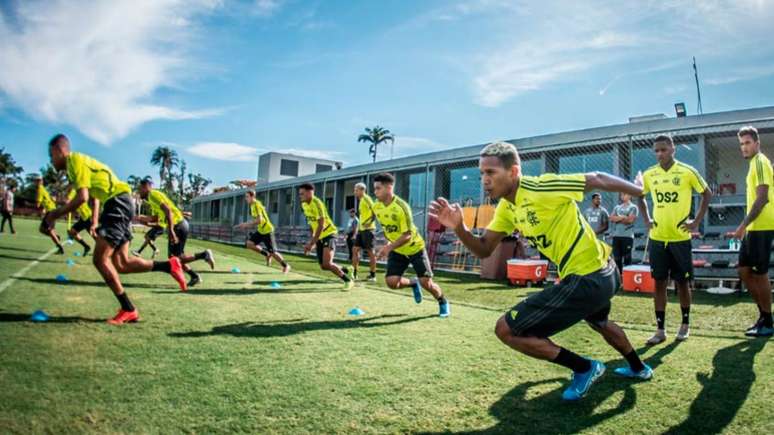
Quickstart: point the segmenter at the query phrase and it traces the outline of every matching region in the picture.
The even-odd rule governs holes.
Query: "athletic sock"
[[[371,278],[375,277],[375,271],[370,271],[369,274],[369,278]]]
[[[771,312],[765,313],[767,312],[762,312],[761,315],[763,326],[770,328],[772,328],[772,314]]]
[[[198,278],[199,276],[195,271],[191,270],[187,271],[187,272],[190,277],[190,278],[195,279],[193,278]]]
[[[440,305],[444,304],[448,302],[444,295],[442,294],[437,300]]]
[[[657,322],[657,327],[660,331],[665,329],[665,311],[660,311],[656,310],[655,313],[656,318]]]
[[[136,309],[135,308],[129,299],[125,291],[123,293],[115,295],[119,302],[121,306],[121,309],[125,311],[133,311]]]
[[[265,257],[269,258],[269,253],[265,250],[261,250],[259,253]]]
[[[202,260],[206,258],[206,251],[201,251],[203,252],[196,253],[193,257],[197,260]]]
[[[162,272],[171,273],[171,265],[169,261],[153,261],[152,271],[158,271]]]
[[[624,355],[625,358],[629,364],[632,371],[636,373],[640,372],[644,369],[644,365],[636,351],[632,349],[628,354]]]
[[[86,249],[90,249],[89,245],[82,239],[81,240],[77,240],[78,243]]]
[[[560,346],[560,351],[556,358],[552,362],[565,367],[577,373],[583,373],[587,372],[591,369],[591,365],[590,361]]]
[[[682,324],[688,325],[689,324],[690,316],[690,307],[682,307],[681,305],[682,320]]]

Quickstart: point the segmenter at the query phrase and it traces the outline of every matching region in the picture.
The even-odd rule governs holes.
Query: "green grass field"
[[[52,248],[51,242],[36,233],[36,222],[19,220],[17,236],[0,235],[0,356],[0,433],[125,432],[370,433],[374,432],[589,433],[774,433],[774,351],[768,341],[744,339],[741,333],[757,313],[748,297],[696,295],[692,317],[694,326],[690,340],[678,345],[673,340],[651,349],[641,346],[652,332],[652,304],[650,298],[623,294],[615,297],[613,318],[623,324],[645,360],[656,369],[653,381],[640,383],[619,379],[610,370],[581,403],[562,403],[560,395],[570,376],[566,369],[520,355],[499,343],[492,331],[499,314],[535,289],[517,289],[468,277],[440,274],[438,280],[452,302],[452,318],[437,318],[437,304],[430,298],[416,306],[408,292],[387,291],[381,284],[359,284],[353,291],[343,292],[339,283],[317,269],[313,257],[288,256],[295,270],[288,277],[263,266],[263,258],[241,248],[205,242],[190,242],[189,252],[205,246],[215,250],[219,262],[211,273],[205,264],[194,264],[206,281],[186,294],[179,293],[170,277],[156,273],[123,276],[127,291],[139,309],[142,322],[117,328],[104,322],[119,306],[87,258],[73,256],[79,245],[66,246],[67,256],[52,255],[25,269]],[[584,355],[604,360],[610,368],[623,364],[621,358],[585,325],[578,325],[557,336],[555,341]],[[671,336],[679,319],[679,308],[672,298],[667,320]],[[31,312],[44,308],[52,317],[48,323],[28,322]],[[348,309],[362,307],[364,316],[348,316]],[[70,278],[67,284],[56,283],[54,277],[61,273]],[[269,287],[275,279],[283,285],[279,290]],[[67,258],[77,261],[71,268],[64,263]]]

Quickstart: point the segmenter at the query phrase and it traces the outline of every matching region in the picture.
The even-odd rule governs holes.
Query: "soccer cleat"
[[[369,275],[368,281],[371,282],[376,282],[376,275],[374,274],[370,274],[372,275]]]
[[[119,325],[127,323],[134,323],[139,321],[139,316],[137,308],[133,311],[125,311],[120,308],[117,314],[114,318],[107,320],[107,323],[114,325]]]
[[[354,286],[354,281],[350,280],[348,280],[343,283],[343,289],[346,290],[351,290]]]
[[[215,261],[214,256],[211,250],[212,249],[207,249],[204,251],[205,255],[204,260],[211,268],[211,270],[214,270],[215,266]]]
[[[85,245],[87,246],[84,246],[84,250],[82,255],[83,257],[87,256],[90,251],[91,251],[91,247],[89,245]]]
[[[615,368],[614,373],[620,376],[630,378],[634,378],[642,380],[648,380],[652,378],[653,374],[653,369],[649,366],[647,364],[643,364],[644,368],[638,372],[633,371],[630,366]]]
[[[58,250],[56,254],[59,255],[64,255],[64,250],[62,246],[58,246]]]
[[[763,323],[763,318],[759,317],[754,324],[749,327],[745,330],[745,335],[758,329]]]
[[[563,400],[570,401],[576,401],[581,399],[587,394],[591,387],[604,373],[606,368],[602,362],[594,360],[590,360],[591,365],[591,369],[584,373],[573,373],[571,382],[567,389],[563,392],[562,396]]]
[[[681,325],[676,336],[676,340],[679,341],[684,341],[688,339],[690,335],[689,325],[685,324],[681,324]]]
[[[762,323],[761,325],[748,329],[745,333],[746,336],[751,337],[771,337],[774,333],[774,328],[765,326]]]
[[[421,287],[419,283],[418,279],[413,279],[411,282],[412,289],[415,302],[418,304],[422,302],[422,294]]]
[[[170,274],[175,280],[178,284],[182,292],[187,291],[187,288],[185,278],[183,271],[182,264],[179,258],[175,257],[170,257],[169,261],[170,263]]]
[[[283,274],[288,274],[291,270],[291,266],[289,264],[285,264],[287,265],[283,266],[282,271]]]
[[[657,330],[651,338],[650,338],[646,341],[646,345],[650,346],[659,344],[665,341],[666,341],[666,335],[665,330]]]
[[[193,275],[187,284],[187,287],[192,287],[203,282],[200,276],[198,275]]]
[[[341,269],[344,275],[350,278],[350,280],[354,280],[355,278],[354,276],[350,274],[350,271],[348,267],[344,266],[345,267],[341,267]]]
[[[447,299],[447,301],[439,304],[439,317],[444,318],[449,317],[450,315],[450,304]]]

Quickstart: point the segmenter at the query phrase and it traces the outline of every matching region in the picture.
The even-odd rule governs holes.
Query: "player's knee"
[[[401,278],[396,276],[389,276],[385,278],[385,282],[387,286],[393,289],[398,289],[400,285],[400,282]]]
[[[499,318],[495,325],[495,329],[494,330],[495,334],[501,341],[505,342],[514,336],[513,332],[505,319],[505,316]]]

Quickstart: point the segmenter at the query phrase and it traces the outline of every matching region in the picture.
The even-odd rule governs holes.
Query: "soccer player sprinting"
[[[47,189],[45,188],[42,177],[37,177],[34,182],[36,185],[36,205],[45,223],[47,214],[56,209],[56,204],[51,197]],[[50,237],[58,249],[57,254],[60,255],[64,254],[64,250],[59,237],[55,229],[55,220],[51,220],[51,225],[41,225],[40,232]]]
[[[422,288],[430,292],[439,304],[439,317],[446,317],[450,316],[450,303],[445,297],[439,285],[433,281],[433,274],[424,241],[413,222],[412,213],[408,203],[393,193],[395,179],[391,174],[383,173],[374,177],[374,193],[377,199],[373,207],[374,212],[383,230],[387,243],[378,251],[377,258],[387,258],[385,283],[392,289],[411,287],[416,304],[422,301]],[[410,264],[413,268],[418,278],[410,279],[403,276]]]
[[[674,159],[675,147],[671,136],[661,135],[654,140],[654,150],[658,163],[645,171],[642,176],[643,194],[650,193],[654,208],[652,219],[644,197],[638,198],[638,205],[649,232],[649,255],[652,276],[656,283],[654,301],[657,329],[653,336],[647,340],[646,345],[656,345],[666,340],[665,321],[665,313],[667,301],[667,286],[670,278],[674,281],[678,291],[682,316],[682,322],[675,339],[679,341],[686,340],[689,336],[691,296],[691,282],[693,278],[693,263],[691,239],[691,233],[697,229],[707,210],[712,194],[706,183],[696,169]],[[700,193],[702,197],[700,206],[695,218],[690,219],[693,191]]]
[[[304,245],[304,255],[307,255],[315,247],[318,263],[322,270],[328,270],[344,282],[344,289],[351,289],[355,284],[348,275],[348,269],[337,265],[333,260],[335,252],[335,238],[338,230],[333,223],[323,202],[314,193],[314,186],[310,183],[306,183],[299,186],[298,192],[301,201],[302,209],[310,227],[312,238]]]
[[[369,274],[368,281],[372,282],[376,282],[376,257],[374,249],[374,243],[375,217],[373,209],[374,203],[372,199],[366,192],[366,185],[363,183],[357,183],[354,188],[354,194],[358,201],[358,206],[359,224],[356,231],[352,257],[353,275],[354,279],[358,279],[358,270],[360,258],[362,250],[367,252],[369,260]]]
[[[146,225],[150,228],[145,232],[143,244],[136,251],[132,251],[132,254],[136,256],[141,256],[143,251],[146,247],[150,246],[152,250],[151,258],[155,258],[158,254],[158,249],[155,244],[155,240],[164,233],[165,229],[158,225]]]
[[[93,255],[93,263],[122,306],[115,317],[107,321],[117,325],[139,320],[139,312],[130,300],[124,289],[118,273],[136,273],[156,271],[169,273],[183,290],[187,287],[179,258],[173,257],[166,261],[150,261],[129,255],[129,243],[132,238],[131,223],[134,216],[134,203],[132,199],[130,186],[119,179],[108,166],[86,155],[71,151],[69,139],[64,135],[59,134],[50,139],[48,147],[52,165],[59,171],[66,171],[68,180],[77,193],[74,199],[63,206],[48,213],[45,219],[47,225],[51,226],[57,218],[74,211],[83,203],[87,203],[92,196],[100,201],[101,209],[92,211],[99,212],[96,244]]]
[[[625,192],[635,196],[643,195],[640,187],[609,174],[595,173],[566,175],[546,174],[539,177],[522,176],[518,151],[513,144],[498,142],[487,146],[481,151],[479,164],[483,187],[489,197],[500,199],[493,219],[482,236],[477,237],[465,226],[461,207],[442,198],[431,203],[430,213],[448,228],[453,228],[460,241],[475,255],[481,258],[490,256],[501,240],[517,230],[543,255],[557,265],[561,282],[528,297],[503,315],[496,323],[495,333],[504,344],[531,357],[550,361],[573,370],[572,382],[562,395],[564,400],[578,400],[586,394],[592,385],[606,370],[602,362],[584,358],[565,348],[554,344],[550,337],[584,320],[627,360],[630,365],[614,370],[621,376],[650,380],[653,370],[642,362],[622,329],[608,318],[611,307],[611,299],[619,287],[620,277],[610,257],[610,247],[596,237],[594,230],[583,217],[577,204],[588,190]]]
[[[94,233],[98,224],[96,217],[99,214],[92,214],[92,208],[85,202],[79,206],[76,211],[78,219],[68,230],[68,236],[79,243],[83,248],[83,255],[84,257],[90,252],[91,248],[80,236],[79,232],[86,231],[94,237]],[[67,196],[68,201],[72,201],[76,195],[76,190],[71,188]],[[97,210],[99,206],[98,200],[91,198],[91,202]]]
[[[774,238],[774,177],[770,160],[762,153],[758,132],[755,128],[747,126],[740,129],[738,135],[741,151],[744,158],[749,161],[749,168],[746,180],[746,192],[747,214],[734,233],[735,238],[742,239],[739,255],[739,274],[758,307],[759,319],[745,331],[745,335],[755,337],[771,337],[774,333],[771,310],[772,300],[772,291],[768,273],[772,242]]]
[[[276,251],[276,244],[274,234],[274,227],[261,201],[257,199],[254,191],[248,190],[245,194],[245,199],[250,209],[250,213],[254,220],[236,225],[236,228],[249,228],[253,227],[257,230],[250,233],[246,242],[246,247],[266,257],[267,266],[269,266],[272,258],[276,259],[282,267],[282,272],[286,274],[292,269],[279,252]]]
[[[168,240],[168,257],[176,257],[180,260],[183,270],[191,277],[186,287],[192,287],[202,282],[202,277],[187,264],[199,260],[204,260],[214,270],[214,256],[211,250],[207,249],[192,256],[185,254],[185,247],[189,231],[189,225],[182,212],[162,191],[153,188],[152,179],[146,178],[141,181],[137,191],[141,198],[148,203],[153,213],[152,217],[145,217],[140,220],[147,224],[156,225],[167,230]]]

